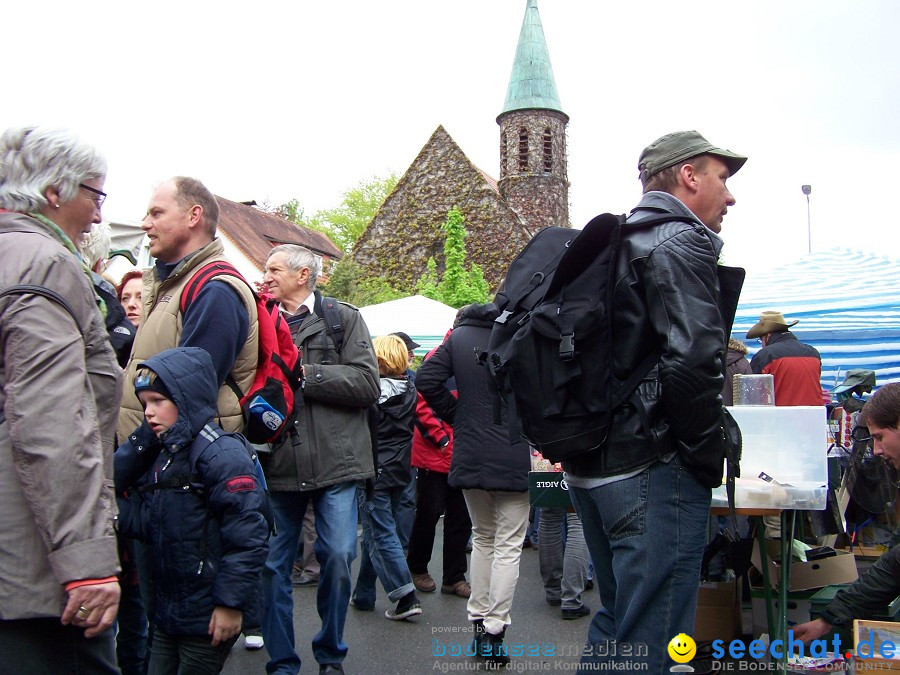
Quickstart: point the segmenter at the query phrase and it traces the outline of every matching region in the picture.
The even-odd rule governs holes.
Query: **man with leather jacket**
[[[612,305],[614,378],[624,382],[652,354],[658,355],[633,396],[615,411],[608,442],[601,448],[564,462],[573,503],[581,519],[594,564],[602,606],[592,620],[582,662],[619,660],[624,663],[646,662],[650,672],[663,672],[670,663],[665,647],[678,633],[692,634],[701,562],[712,490],[722,482],[724,451],[721,396],[726,346],[743,278],[743,271],[717,265],[723,241],[718,237],[726,210],[736,202],[725,182],[742,167],[747,158],[709,144],[696,130],[665,135],[644,149],[638,164],[644,195],[623,229]],[[628,226],[664,214],[672,214],[673,221],[643,228]]]

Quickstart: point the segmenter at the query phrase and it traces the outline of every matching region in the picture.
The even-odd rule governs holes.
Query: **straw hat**
[[[790,323],[787,323],[782,312],[765,311],[761,313],[759,321],[747,332],[746,339],[756,338],[774,332],[782,332],[797,324],[800,321],[796,320]]]

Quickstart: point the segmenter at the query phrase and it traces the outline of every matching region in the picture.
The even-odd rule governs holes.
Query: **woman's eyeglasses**
[[[104,202],[107,197],[106,193],[98,189],[89,186],[82,183],[78,186],[96,195],[94,201],[98,209],[101,208]]]

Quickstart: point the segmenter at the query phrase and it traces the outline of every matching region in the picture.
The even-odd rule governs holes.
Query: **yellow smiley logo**
[[[696,643],[691,637],[684,633],[680,633],[669,642],[667,650],[671,659],[677,663],[684,664],[692,660],[696,654]]]

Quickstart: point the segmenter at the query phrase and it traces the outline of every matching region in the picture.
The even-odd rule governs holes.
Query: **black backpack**
[[[514,406],[523,437],[551,461],[562,461],[604,446],[613,411],[636,392],[638,384],[657,362],[660,354],[651,352],[623,383],[611,377],[612,349],[611,307],[616,265],[623,229],[643,229],[671,221],[695,222],[692,218],[667,214],[626,225],[626,217],[606,213],[593,218],[581,232],[565,228],[547,228],[538,233],[509,267],[504,289],[495,300],[501,312],[493,327],[485,359],[500,396]]]

